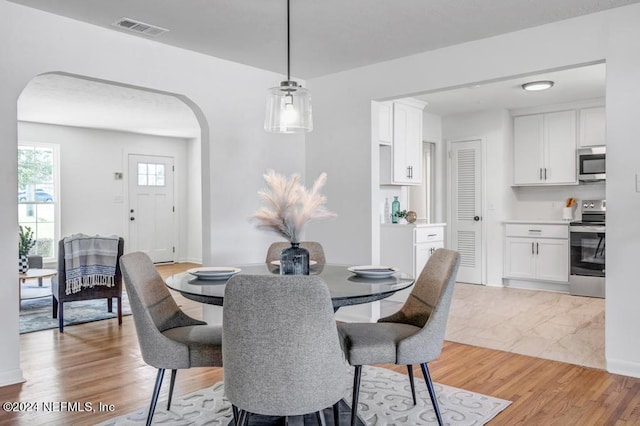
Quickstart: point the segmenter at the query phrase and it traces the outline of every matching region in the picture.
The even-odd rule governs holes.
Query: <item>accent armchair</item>
[[[64,239],[60,240],[58,246],[58,275],[52,278],[52,293],[53,297],[52,312],[53,318],[58,318],[60,332],[64,332],[64,303],[69,302],[85,300],[101,299],[107,298],[107,312],[113,312],[113,300],[115,297],[117,304],[117,310],[118,324],[122,325],[122,277],[118,261],[123,254],[124,246],[124,239],[120,237],[117,244],[117,253],[113,286],[100,285],[96,285],[92,287],[84,287],[79,291],[68,294],[66,288],[67,275],[65,257],[65,248]]]

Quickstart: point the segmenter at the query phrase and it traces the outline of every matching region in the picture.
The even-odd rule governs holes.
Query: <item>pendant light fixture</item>
[[[265,121],[264,126],[266,131],[278,133],[299,133],[312,131],[313,127],[312,120],[312,112],[309,92],[290,78],[290,0],[287,0],[287,80],[280,83],[281,86],[270,88],[268,92]]]

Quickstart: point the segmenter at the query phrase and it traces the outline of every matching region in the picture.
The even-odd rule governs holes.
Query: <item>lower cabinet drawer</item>
[[[444,231],[443,227],[428,227],[424,228],[415,228],[415,244],[429,242],[440,241],[444,240]]]
[[[569,238],[569,230],[568,225],[538,224],[505,224],[505,237],[522,237],[545,238]]]

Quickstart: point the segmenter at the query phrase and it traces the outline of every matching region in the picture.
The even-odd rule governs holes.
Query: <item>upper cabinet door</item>
[[[519,116],[514,117],[514,185],[539,184],[543,182],[543,114]]]
[[[577,184],[576,157],[576,110],[572,110],[514,117],[514,185],[568,185]]]
[[[543,172],[544,182],[548,184],[577,184],[576,161],[576,111],[572,110],[544,114],[545,139],[544,152],[544,170]]]
[[[378,136],[379,144],[384,145],[391,145],[393,141],[393,104],[390,102],[381,102],[378,106]]]
[[[605,107],[595,107],[591,108],[584,108],[579,111],[580,128],[579,147],[603,146],[606,145],[606,120]]]
[[[415,107],[395,102],[393,105],[393,181],[397,184],[418,184],[421,182],[422,160],[422,110]]]

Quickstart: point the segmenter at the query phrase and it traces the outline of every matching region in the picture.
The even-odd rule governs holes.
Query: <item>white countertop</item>
[[[526,219],[510,219],[501,221],[504,224],[510,224],[508,223],[517,224],[543,224],[564,225],[569,225],[570,221],[566,220],[546,220]]]
[[[411,224],[397,224],[391,223],[381,224],[381,226],[386,227],[441,227],[446,227],[446,223],[428,223],[425,221],[416,221],[415,223]]]

